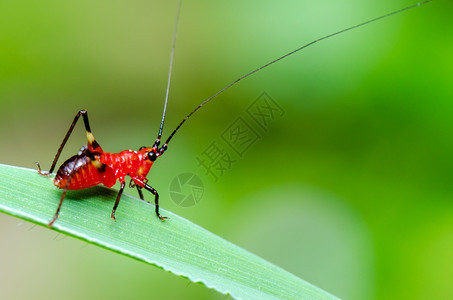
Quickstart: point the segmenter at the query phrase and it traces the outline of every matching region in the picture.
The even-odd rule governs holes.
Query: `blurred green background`
[[[224,93],[187,123],[175,137],[165,156],[158,160],[148,177],[151,183],[161,194],[161,206],[178,214],[336,295],[348,299],[453,299],[453,223],[452,184],[453,76],[452,1],[435,1],[427,5],[322,42],[257,74]],[[156,136],[164,97],[176,2],[136,1],[74,1],[2,1],[0,12],[0,163],[33,168],[36,160],[47,169],[71,121],[78,110],[88,109],[94,135],[106,151],[113,152],[152,144]],[[197,104],[239,76],[283,54],[319,37],[414,3],[410,1],[322,1],[219,1],[186,1],[182,7],[173,79],[164,137]],[[223,295],[158,269],[6,215],[0,215],[0,299],[68,299],[126,298],[140,299],[167,298],[226,299]],[[260,131],[261,139],[216,182],[197,166],[196,159],[265,90],[287,113],[271,122],[267,132]],[[179,207],[170,200],[168,188],[172,178],[184,172],[193,172],[201,177],[206,188],[201,202],[190,208]],[[64,159],[74,154],[85,142],[83,126],[79,123],[63,154]]]

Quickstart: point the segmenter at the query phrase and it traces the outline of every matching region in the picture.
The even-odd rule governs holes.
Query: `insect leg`
[[[57,152],[54,159],[52,164],[48,172],[45,172],[41,171],[41,166],[40,168],[39,163],[36,163],[38,167],[38,172],[43,175],[47,175],[53,172],[53,170],[54,170],[59,157],[76,124],[81,115],[82,116],[83,116],[85,127],[87,134],[88,146],[90,146],[94,149],[101,146],[99,146],[99,145],[94,138],[94,136],[92,135],[88,119],[87,112],[86,110],[80,110],[75,117],[72,123]]]
[[[142,188],[141,187],[137,185],[136,187],[141,200],[145,201],[142,191]]]
[[[136,187],[140,198],[141,200],[146,202],[150,203],[150,202],[144,199],[144,196],[142,192],[142,187],[139,185],[138,185],[131,179],[129,186],[131,188],[132,188]]]
[[[59,212],[61,208],[62,204],[64,200],[71,180],[73,176],[75,167],[77,164],[78,159],[77,159],[74,164],[74,166],[69,174],[64,188],[61,196],[60,201],[54,216],[50,223],[49,221],[48,227],[52,227],[53,223],[57,220],[59,216]],[[38,165],[39,167],[39,164]]]
[[[116,220],[115,216],[115,212],[117,208],[120,201],[121,196],[125,187],[125,183],[124,178],[121,182],[120,190],[119,191],[112,211],[111,218],[114,220]]]
[[[66,194],[67,188],[65,188],[62,193],[58,207],[55,214],[53,218],[49,223],[48,226],[51,227],[52,227],[53,223],[57,220],[59,216],[59,212],[61,208],[62,204]]]
[[[144,200],[143,195],[141,192],[141,188],[144,188],[152,193],[155,197],[155,211],[157,216],[161,221],[165,221],[167,218],[160,215],[159,210],[159,203],[158,205],[159,196],[158,192],[152,187],[150,186],[145,182],[143,180],[136,177],[131,176],[132,180],[134,181],[137,186],[139,193],[141,199],[147,202],[149,201]]]
[[[159,203],[158,205],[159,196],[158,192],[152,187],[145,183],[144,184],[144,188],[152,193],[155,197],[155,211],[157,216],[161,221],[165,221],[167,218],[160,215],[159,210]]]
[[[131,179],[130,184],[129,182],[129,187],[132,188],[136,187],[139,194],[140,199],[143,201],[145,201],[149,203],[149,202],[145,200],[142,192],[142,187],[138,185]],[[142,148],[144,148],[143,146]]]

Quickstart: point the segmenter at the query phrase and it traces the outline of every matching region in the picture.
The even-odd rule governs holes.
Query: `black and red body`
[[[83,189],[102,184],[108,187],[112,187],[117,181],[124,182],[127,175],[138,185],[143,187],[143,183],[147,181],[146,177],[154,162],[149,159],[148,153],[154,150],[150,147],[143,148],[137,151],[130,150],[126,150],[119,153],[111,153],[105,152],[99,147],[95,150],[87,148],[91,155],[87,154],[84,148],[77,154],[67,160],[60,166],[54,179],[54,184],[61,189],[66,188],[69,190],[76,190]],[[69,175],[72,179],[68,182]]]
[[[145,200],[141,189],[143,188],[154,194],[155,200],[155,211],[158,218],[164,221],[167,217],[162,217],[159,212],[159,206],[158,202],[159,196],[157,191],[147,184],[148,181],[146,177],[155,160],[164,153],[167,148],[167,142],[159,149],[160,139],[156,140],[153,147],[141,147],[138,151],[126,150],[119,153],[112,153],[104,152],[99,144],[95,139],[91,131],[86,110],[81,110],[76,115],[55,157],[49,172],[42,172],[38,163],[38,172],[43,175],[49,175],[54,170],[57,161],[72,131],[81,115],[84,121],[87,138],[87,145],[82,148],[77,155],[72,156],[61,165],[56,174],[53,180],[55,185],[63,190],[59,205],[53,219],[49,224],[50,227],[57,219],[67,190],[77,190],[92,187],[101,184],[111,188],[118,180],[121,185],[112,211],[111,218],[115,220],[115,212],[118,206],[123,191],[125,187],[125,176],[131,177],[131,187],[136,187],[141,200]]]

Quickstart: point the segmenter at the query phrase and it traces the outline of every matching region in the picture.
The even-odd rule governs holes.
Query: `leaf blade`
[[[68,192],[60,213],[60,217],[54,224],[53,229],[66,234],[158,267],[195,282],[199,282],[224,294],[229,294],[238,299],[330,299],[337,298],[247,251],[221,238],[193,223],[168,211],[162,210],[162,214],[171,218],[163,223],[155,217],[153,206],[124,193],[116,214],[117,222],[112,221],[109,217],[116,194],[114,190],[102,187],[96,187],[85,190]],[[51,182],[33,170],[10,166],[0,164],[0,211],[46,227],[55,212],[61,193]]]

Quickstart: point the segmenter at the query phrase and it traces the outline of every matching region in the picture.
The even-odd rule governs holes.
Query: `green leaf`
[[[111,219],[110,214],[116,194],[115,190],[97,186],[90,189],[68,192],[60,213],[60,217],[54,224],[52,229],[147,263],[206,286],[239,299],[335,299],[337,298],[274,265],[194,224],[189,221],[170,212],[162,210],[161,214],[170,218],[165,223],[158,220],[154,213],[154,206],[124,194],[116,213],[117,221]],[[53,185],[49,178],[40,175],[34,170],[4,165],[0,165],[0,211],[46,227],[53,216],[62,192]]]

